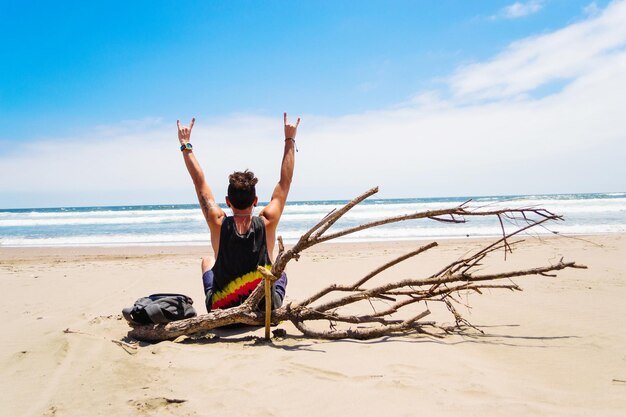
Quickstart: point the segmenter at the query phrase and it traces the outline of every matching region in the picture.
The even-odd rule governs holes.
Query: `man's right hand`
[[[178,138],[181,145],[185,145],[185,144],[190,142],[190,137],[192,129],[195,123],[195,117],[193,117],[189,126],[190,127],[181,127],[180,122],[181,121],[177,120],[178,134]]]
[[[285,111],[284,116],[284,125],[285,139],[291,139],[295,140],[296,135],[297,133],[297,129],[300,122],[300,118],[298,117],[296,124],[294,125],[288,123],[287,114]]]

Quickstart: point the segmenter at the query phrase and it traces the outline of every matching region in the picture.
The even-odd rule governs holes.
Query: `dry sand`
[[[525,292],[494,292],[463,296],[473,309],[460,308],[467,318],[486,332],[484,336],[453,336],[440,340],[422,336],[394,337],[363,342],[349,340],[332,342],[303,339],[290,323],[279,324],[288,334],[268,344],[261,340],[263,329],[218,332],[220,336],[190,342],[143,345],[134,352],[110,341],[125,338],[128,329],[119,312],[140,296],[158,292],[182,292],[192,296],[200,313],[204,311],[198,262],[208,247],[62,248],[0,249],[1,308],[3,321],[0,354],[0,415],[5,416],[326,416],[338,415],[445,416],[626,416],[626,235],[529,240],[504,264],[500,253],[493,258],[494,269],[542,266],[564,257],[589,266],[589,270],[564,270],[558,278],[532,277],[518,279]],[[418,246],[418,241],[362,244],[330,244],[308,250],[300,261],[289,265],[288,299],[297,300],[332,282],[353,282],[378,265]],[[441,241],[439,247],[389,271],[378,280],[424,276],[484,241]],[[437,320],[451,320],[435,307],[431,307]]]

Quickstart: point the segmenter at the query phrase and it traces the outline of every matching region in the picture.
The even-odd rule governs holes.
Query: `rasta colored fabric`
[[[288,281],[287,274],[283,271],[281,276],[272,286],[272,308],[276,309],[281,307],[286,293],[286,288]],[[213,303],[213,285],[214,275],[212,270],[207,270],[202,277],[206,296],[205,303],[208,312],[211,312]],[[264,310],[265,303],[263,299],[258,307],[260,311]]]
[[[257,265],[265,266],[268,270],[272,266],[267,251],[265,225],[262,218],[253,215],[250,229],[243,235],[238,233],[234,221],[234,217],[226,217],[222,224],[220,234],[220,244],[217,258],[212,269],[213,279],[211,287],[207,288],[209,283],[205,281],[205,294],[208,290],[212,290],[212,309],[223,309],[240,305],[256,287],[263,278],[257,270]]]

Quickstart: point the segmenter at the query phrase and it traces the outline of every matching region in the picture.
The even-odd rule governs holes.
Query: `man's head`
[[[246,170],[242,172],[237,171],[230,175],[229,176],[229,182],[227,199],[227,203],[236,209],[243,210],[255,205],[257,201],[255,185],[259,182],[258,181],[253,172]]]

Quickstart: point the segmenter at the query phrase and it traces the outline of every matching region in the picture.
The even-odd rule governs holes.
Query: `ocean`
[[[81,246],[158,245],[209,245],[208,228],[197,204],[178,205],[162,205],[12,209],[0,209],[0,247]],[[549,224],[547,228],[535,228],[532,234],[549,234],[553,232],[568,235],[618,233],[626,233],[626,192],[612,193],[474,197],[390,199],[368,199],[354,208],[329,230],[332,231],[391,216],[441,208],[453,207],[470,199],[472,206],[491,207],[541,207],[564,216],[564,221]],[[496,218],[469,217],[466,224],[448,224],[426,219],[406,221],[370,229],[336,240],[340,242],[441,239],[497,236],[502,232]],[[341,207],[347,201],[302,201],[288,203],[281,219],[278,232],[287,243],[291,243],[333,209]],[[507,230],[513,230],[516,224],[507,224]]]

